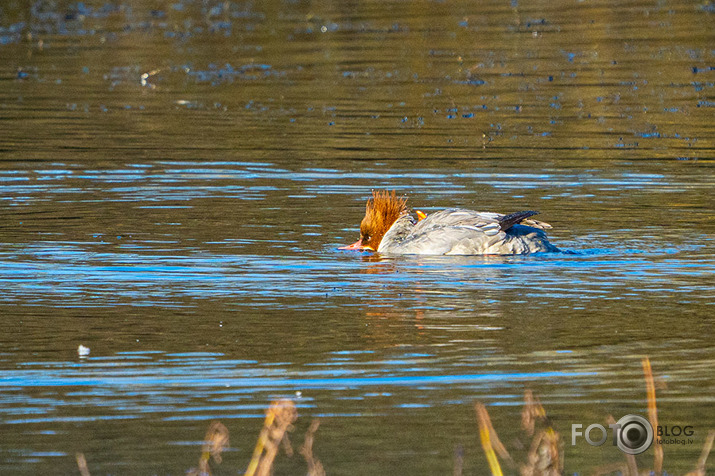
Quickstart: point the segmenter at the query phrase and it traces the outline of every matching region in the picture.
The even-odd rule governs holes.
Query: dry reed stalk
[[[454,459],[453,476],[463,476],[464,456],[464,449],[462,445],[456,445],[454,452]]]
[[[492,446],[498,455],[500,457],[507,462],[510,466],[514,467],[515,464],[511,456],[499,438],[496,431],[492,425],[491,421],[488,415],[486,408],[483,409],[486,415],[486,418],[484,422],[489,432],[490,440]]]
[[[325,476],[325,471],[320,461],[314,457],[312,449],[314,440],[314,436],[320,424],[318,419],[314,419],[306,432],[303,446],[301,447],[300,452],[304,457],[308,466],[308,476]]]
[[[86,460],[86,459],[83,453],[76,453],[76,459],[81,476],[90,476],[90,474]]]
[[[655,385],[651,366],[649,358],[645,357],[642,361],[643,370],[646,382],[647,394],[647,401],[649,420],[651,425],[654,430],[658,427],[658,422],[655,392]],[[654,455],[653,472],[657,476],[662,474],[663,454],[663,450],[661,445],[658,441],[658,439],[654,439]]]
[[[286,435],[286,432],[292,430],[292,425],[297,418],[297,410],[294,403],[286,399],[278,401],[274,401],[266,412],[266,418],[255,448],[251,460],[244,476],[267,476],[271,474],[273,462],[278,451],[279,446]]]
[[[695,470],[686,474],[686,476],[706,476],[706,465],[707,459],[712,449],[713,445],[715,441],[715,430],[710,430],[709,432],[696,468]]]
[[[211,471],[209,463],[211,457],[218,464],[222,463],[222,458],[221,454],[226,447],[227,449],[229,442],[229,431],[223,424],[217,421],[213,421],[209,426],[205,435],[202,447],[202,452],[199,460],[197,469],[192,469],[187,472],[187,476],[211,476]]]
[[[526,463],[521,466],[521,475],[526,476],[558,476],[563,474],[563,458],[560,435],[552,428],[545,411],[539,399],[528,389],[525,393],[525,404],[522,414],[522,426],[528,434],[533,436]],[[502,475],[502,471],[497,458],[496,453],[515,467],[514,462],[506,449],[499,439],[493,427],[485,406],[476,402],[475,406],[479,426],[481,442],[493,475]],[[537,431],[537,422],[542,428]]]
[[[486,407],[477,401],[475,408],[477,415],[481,443],[485,453],[493,476],[504,476],[492,445],[492,433],[489,428],[493,429]]]
[[[525,405],[522,411],[522,428],[526,431],[529,436],[533,435],[535,431],[536,422],[540,422],[545,425],[550,426],[545,410],[541,404],[539,399],[535,396],[531,390],[526,390],[524,397]]]
[[[563,474],[563,458],[561,457],[560,442],[560,435],[550,427],[544,430],[540,430],[533,438],[530,450],[527,457],[527,464],[522,466],[521,472],[522,476],[558,476]]]
[[[634,455],[623,453],[626,459],[627,467],[627,472],[624,472],[625,475],[630,476],[638,476],[638,472],[637,463]],[[606,420],[607,424],[611,425],[616,423],[615,418],[611,415],[609,415]]]
[[[530,435],[534,435],[537,429],[537,424],[542,427],[532,439],[532,443],[527,458],[527,464],[522,466],[521,471],[523,476],[552,475],[560,475],[563,471],[563,459],[560,435],[552,427],[545,410],[539,399],[535,396],[531,390],[526,390],[524,397],[525,405],[522,411],[522,428]]]

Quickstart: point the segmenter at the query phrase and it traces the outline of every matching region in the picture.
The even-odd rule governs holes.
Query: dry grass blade
[[[86,460],[86,459],[83,453],[77,453],[76,455],[76,459],[81,476],[90,476],[90,474]]]
[[[638,472],[637,463],[634,455],[623,453],[626,459],[627,465],[627,471],[622,473],[625,475],[630,476],[638,476]],[[606,420],[607,424],[611,425],[616,423],[615,418],[611,415],[609,415]]]
[[[460,445],[456,445],[454,452],[454,461],[453,476],[463,476],[464,456],[464,448]]]
[[[245,474],[247,476],[267,476],[271,473],[272,465],[279,448],[279,446],[287,431],[291,431],[293,422],[297,419],[297,409],[292,401],[286,399],[273,402],[266,413],[266,418],[253,453],[253,456]]]
[[[522,414],[522,427],[530,436],[534,434],[536,423],[540,422],[546,425],[550,426],[545,410],[541,404],[539,399],[535,396],[531,390],[526,390],[524,395],[525,405]]]
[[[229,433],[227,428],[221,423],[217,421],[211,422],[211,424],[205,436],[204,443],[202,450],[202,456],[201,460],[205,462],[207,469],[209,458],[213,458],[216,463],[220,464],[222,460],[221,452],[229,445]]]
[[[486,415],[484,423],[489,431],[490,441],[493,448],[500,457],[507,462],[510,466],[514,467],[515,464],[511,456],[499,438],[496,431],[492,425],[491,421],[488,415],[486,408],[483,409]],[[479,418],[479,410],[477,410],[478,416]]]
[[[311,424],[308,430],[306,431],[304,443],[300,450],[300,452],[304,457],[308,466],[308,476],[325,476],[325,472],[321,462],[314,457],[312,448],[314,440],[314,436],[320,424],[318,419],[314,419]]]
[[[527,459],[527,464],[523,466],[521,472],[523,476],[557,476],[562,474],[562,466],[563,460],[561,456],[560,443],[560,435],[550,427],[540,431],[532,440],[532,444]]]
[[[490,467],[493,476],[503,476],[503,474],[496,455],[492,446],[492,434],[490,429],[493,429],[491,423],[486,407],[480,403],[476,403],[475,406],[479,427],[480,439]]]
[[[646,382],[647,394],[647,401],[649,420],[652,427],[655,431],[658,425],[658,420],[655,393],[655,385],[651,366],[649,358],[647,357],[642,360],[643,369]],[[653,472],[657,475],[662,474],[663,454],[663,450],[661,445],[658,441],[658,439],[654,439],[654,463]]]
[[[705,470],[707,459],[712,449],[713,445],[715,441],[715,430],[710,430],[705,444],[701,455],[698,462],[698,467],[697,469],[705,473]]]
[[[709,432],[696,468],[693,472],[688,473],[686,476],[706,476],[706,463],[715,441],[715,430],[710,430]]]
[[[227,428],[220,422],[214,420],[209,426],[205,435],[202,450],[197,469],[192,469],[187,472],[187,476],[211,476],[211,471],[209,463],[211,457],[218,464],[222,463],[222,458],[221,454],[226,447],[227,449],[229,442],[229,433]]]
[[[526,390],[524,397],[525,405],[522,411],[522,428],[530,435],[536,434],[533,438],[527,458],[527,463],[520,468],[523,476],[547,476],[563,474],[563,460],[560,435],[552,427],[545,410],[539,399],[535,396],[531,390]],[[542,429],[537,430],[537,424]]]

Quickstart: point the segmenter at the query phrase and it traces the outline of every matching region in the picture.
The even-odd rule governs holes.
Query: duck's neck
[[[391,247],[398,246],[409,236],[413,229],[415,221],[409,214],[405,214],[396,220],[388,230],[383,237],[378,248],[377,252],[389,252]]]

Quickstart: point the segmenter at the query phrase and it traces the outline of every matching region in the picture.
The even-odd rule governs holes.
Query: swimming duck
[[[398,197],[395,191],[373,191],[372,196],[367,202],[365,215],[360,226],[360,239],[354,244],[338,248],[348,250],[371,250],[382,254],[453,255],[493,255],[526,254],[538,252],[558,252],[558,248],[548,242],[544,230],[552,225],[529,218],[539,213],[535,211],[522,211],[506,215],[490,212],[483,212],[454,208],[447,209],[428,215],[416,210],[417,219],[411,215],[406,205],[407,199]]]

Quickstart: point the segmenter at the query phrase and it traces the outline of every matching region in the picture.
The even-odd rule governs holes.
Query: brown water
[[[624,458],[615,447],[570,446],[571,423],[602,423],[608,414],[646,413],[640,357],[649,355],[659,382],[658,403],[662,425],[694,425],[693,444],[665,446],[665,469],[672,475],[693,470],[708,429],[715,428],[713,323],[715,271],[713,208],[715,13],[711,3],[492,2],[177,2],[4,2],[0,7],[0,358],[0,474],[73,474],[75,452],[85,452],[92,474],[181,474],[196,462],[205,428],[218,418],[231,430],[231,447],[215,474],[233,474],[246,468],[269,401],[282,396],[295,399],[300,415],[293,441],[299,444],[311,418],[321,418],[314,451],[330,474],[451,474],[455,447],[464,447],[465,474],[487,474],[472,404],[483,401],[508,448],[518,436],[523,389],[534,388],[565,440],[566,472],[581,473]],[[520,257],[435,257],[384,259],[336,250],[355,239],[365,202],[372,188],[396,189],[424,212],[455,206],[502,212],[537,208],[554,227],[549,236],[566,253]],[[300,457],[278,457],[278,475],[305,472]],[[638,457],[641,468],[651,467],[653,449]],[[79,343],[92,348],[89,358],[76,357]]]

